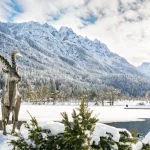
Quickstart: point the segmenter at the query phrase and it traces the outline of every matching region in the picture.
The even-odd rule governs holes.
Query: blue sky
[[[149,42],[150,36],[150,14],[149,10],[150,6],[150,0],[94,0],[32,0],[0,0],[0,21],[5,22],[15,22],[19,23],[21,22],[36,21],[42,23],[47,23],[52,25],[58,29],[62,26],[67,26],[71,28],[78,34],[94,39],[96,38],[107,45],[110,49],[112,51],[124,57],[131,63],[137,66],[138,65],[145,61],[150,63],[150,46]]]
[[[7,20],[7,21],[12,22],[14,17],[19,13],[22,13],[21,7],[19,6],[16,0],[12,0],[10,1],[12,2],[7,4],[10,5],[10,6],[14,11],[10,13],[10,15]]]
[[[19,13],[22,12],[21,8],[17,2],[16,0],[11,0],[12,3],[9,5],[12,6],[15,11]]]

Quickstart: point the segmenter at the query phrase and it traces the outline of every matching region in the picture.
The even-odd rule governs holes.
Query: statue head
[[[19,56],[23,56],[18,52],[13,52],[11,56],[11,58],[12,64],[9,63],[4,57],[0,55],[0,60],[5,66],[5,68],[2,68],[2,71],[8,75],[8,80],[11,81],[12,81],[17,83],[21,81],[21,78],[18,72],[18,69],[16,63],[16,56],[18,55]]]

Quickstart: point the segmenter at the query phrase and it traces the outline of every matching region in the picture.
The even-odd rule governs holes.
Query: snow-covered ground
[[[91,145],[94,140],[97,145],[101,137],[108,137],[107,133],[111,133],[113,136],[113,138],[112,139],[117,142],[119,142],[120,138],[119,130],[120,131],[126,131],[128,133],[130,137],[132,137],[131,133],[126,130],[127,129],[121,129],[109,126],[101,123],[97,123],[94,130],[91,141]],[[44,122],[38,121],[39,126],[43,128],[44,129],[50,129],[52,134],[55,135],[59,134],[57,133],[62,133],[64,130],[65,129],[63,124],[56,122],[54,122],[49,120],[47,121],[42,121]],[[5,136],[3,135],[1,131],[0,132],[0,150],[11,150],[14,148],[9,144],[10,140],[17,140],[17,137],[13,137],[15,136],[9,134]],[[138,141],[136,144],[132,144],[132,150],[141,150],[142,146],[142,143],[146,144],[150,144],[150,132],[149,132],[142,141]],[[26,129],[24,125],[22,125],[20,129],[20,133],[22,134],[25,139],[28,139],[28,132],[27,127]],[[12,125],[8,125],[7,128],[7,132],[10,133],[12,128]],[[113,150],[118,150],[117,146],[115,144]],[[33,143],[30,140],[29,139],[29,144]]]
[[[118,135],[117,137],[119,129],[102,124],[101,123],[106,122],[113,122],[120,121],[118,122],[125,121],[134,121],[139,120],[143,120],[139,118],[150,118],[150,109],[128,109],[124,109],[128,103],[129,108],[130,107],[148,107],[150,108],[150,104],[145,103],[145,105],[139,106],[136,104],[141,103],[141,101],[119,101],[115,103],[115,106],[94,106],[93,103],[89,103],[89,108],[94,111],[93,112],[94,115],[98,115],[97,118],[98,118],[100,123],[96,125],[95,131],[93,135],[93,140],[98,140],[100,135],[106,133],[106,131],[112,132],[114,134],[114,138],[119,139]],[[57,121],[61,121],[62,119],[60,112],[66,112],[69,116],[70,121],[72,121],[71,114],[73,109],[80,107],[75,103],[71,103],[69,106],[67,103],[63,105],[59,104],[54,105],[54,106],[50,104],[46,105],[32,105],[29,103],[22,103],[19,115],[19,120],[21,121],[26,120],[30,120],[30,117],[26,110],[28,110],[32,116],[36,117],[39,121],[47,122],[48,124],[45,126],[53,127],[55,127],[51,125],[56,123],[49,121],[52,120]],[[12,138],[9,134],[9,136],[3,136],[1,130],[0,132],[0,150],[11,150],[11,146],[8,146],[7,139],[11,139]],[[150,142],[150,134],[148,134],[145,140],[145,144]],[[133,145],[133,149],[138,150],[139,146],[141,146],[141,143],[136,144],[138,145]],[[1,118],[1,110],[0,112],[0,120]],[[10,126],[7,127],[10,128]]]
[[[119,102],[119,101],[115,103],[115,106],[95,106],[91,103],[89,103],[89,107],[92,111],[93,109],[93,114],[98,115],[97,117],[101,123],[108,122],[118,122],[142,120],[141,118],[150,118],[150,109],[123,109],[127,106],[126,105],[127,103],[129,107],[134,107],[132,106],[139,107],[148,107],[150,108],[150,104],[147,104],[143,106],[136,106],[137,103],[139,103],[139,101],[125,101]],[[30,118],[29,113],[28,115],[27,110],[29,111],[31,115],[35,117],[39,120],[48,120],[61,121],[62,119],[61,112],[67,112],[67,113],[69,116],[70,121],[72,121],[71,114],[73,109],[74,109],[80,106],[76,105],[78,104],[72,103],[69,105],[62,105],[58,104],[53,106],[54,105],[32,105],[28,103],[22,103],[20,110],[19,116],[19,120],[22,121],[31,119]],[[0,120],[1,118],[1,110],[0,112]]]

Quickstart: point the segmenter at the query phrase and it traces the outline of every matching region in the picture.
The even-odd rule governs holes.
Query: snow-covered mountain
[[[140,72],[150,77],[150,63],[149,62],[146,62],[142,63],[142,65],[137,67]]]
[[[22,58],[18,58],[20,68],[23,75],[28,75],[28,79],[31,76],[32,81],[41,78],[49,78],[70,80],[75,82],[86,83],[90,83],[105,84],[104,78],[107,77],[111,80],[114,80],[114,77],[119,77],[121,81],[125,78],[128,80],[132,78],[133,81],[139,79],[142,83],[146,79],[143,74],[138,71],[136,67],[127,62],[127,60],[114,53],[109,50],[107,46],[96,39],[92,41],[89,39],[76,34],[73,30],[67,27],[61,27],[59,31],[53,27],[47,24],[40,24],[36,22],[20,23],[4,23],[0,22],[0,50],[1,54],[7,58],[9,58],[11,53],[16,50],[21,52],[24,57]],[[109,82],[110,85],[113,82]],[[34,73],[34,78],[32,77]]]

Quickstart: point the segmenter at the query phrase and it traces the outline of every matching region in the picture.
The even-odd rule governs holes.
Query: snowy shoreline
[[[149,113],[150,115],[150,111],[149,109],[145,110],[135,109],[124,109],[127,103],[130,106],[136,106],[137,101],[130,101],[132,102],[126,101],[121,101],[123,102],[118,102],[113,106],[93,106],[95,105],[89,103],[89,106],[90,110],[93,110],[93,115],[96,115],[99,120],[99,122],[95,130],[96,130],[93,136],[93,140],[95,140],[98,142],[99,137],[101,134],[106,136],[104,133],[108,131],[113,134],[115,138],[119,136],[118,132],[120,131],[118,130],[126,130],[113,127],[104,124],[102,123],[120,122],[139,121],[143,121],[148,118],[150,118]],[[62,105],[58,104],[53,106],[54,105],[32,105],[28,103],[22,103],[19,115],[19,121],[28,121],[31,119],[27,111],[28,110],[33,117],[34,117],[44,125],[48,126],[53,128],[55,126],[51,126],[59,123],[53,122],[56,121],[61,122],[62,119],[61,112],[66,112],[68,115],[70,123],[71,121],[72,123],[72,118],[71,116],[72,110],[78,107],[79,105],[72,104],[68,106],[69,105]],[[2,131],[0,131],[0,149],[3,148],[2,150],[10,150],[10,147],[8,146],[7,139],[10,139],[14,137],[8,135],[6,137],[2,135]],[[142,144],[143,143],[139,142],[135,145],[133,145],[133,150],[140,150],[139,147],[140,144],[140,148]],[[148,143],[150,142],[149,133],[146,138],[146,142],[144,143]],[[1,118],[1,110],[0,112],[0,120]],[[8,124],[8,128],[12,127]],[[148,105],[143,106],[146,107],[150,105]],[[49,121],[52,120],[54,121]]]
[[[137,121],[143,121],[146,119],[150,118],[150,109],[124,109],[128,103],[129,107],[134,107],[132,106],[140,107],[135,105],[140,102],[138,101],[119,101],[115,103],[115,106],[95,106],[91,103],[89,103],[89,106],[90,110],[93,110],[93,115],[96,115],[99,120],[100,123],[122,122]],[[72,122],[72,118],[71,116],[72,110],[78,107],[79,105],[72,103],[69,105],[59,105],[61,104],[53,105],[49,105],[51,104],[45,105],[33,105],[29,103],[22,103],[20,110],[19,116],[19,120],[22,121],[26,121],[30,120],[30,117],[26,110],[28,110],[32,116],[36,117],[39,120],[52,120],[60,122],[62,119],[61,113],[65,111],[68,115],[70,122]],[[149,107],[150,107],[150,105],[145,105],[141,107]],[[1,106],[0,108],[0,121],[1,119]]]

